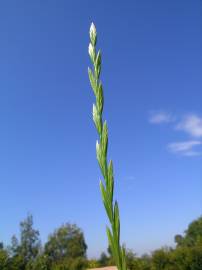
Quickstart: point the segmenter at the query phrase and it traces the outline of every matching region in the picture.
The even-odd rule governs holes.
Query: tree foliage
[[[19,239],[15,236],[12,237],[10,246],[7,247],[0,241],[0,270],[83,270],[87,269],[114,265],[111,249],[108,247],[107,252],[102,252],[99,258],[87,260],[86,255],[87,247],[83,232],[77,225],[68,223],[65,224],[56,229],[49,237],[46,243],[42,246],[40,245],[39,232],[38,230],[34,229],[33,218],[30,214],[26,219],[20,223],[20,234]],[[126,249],[126,262],[129,270],[202,270],[202,243],[201,216],[200,218],[190,223],[184,235],[175,236],[176,248],[165,247],[156,250],[149,255],[145,254],[139,258],[131,249]]]
[[[17,248],[17,249],[19,253],[23,258],[25,262],[26,263],[30,261],[35,259],[39,253],[40,249],[39,231],[33,228],[33,219],[32,215],[28,215],[26,219],[20,223],[20,244]]]
[[[20,224],[20,234],[19,239],[14,235],[11,239],[11,245],[5,248],[2,242],[0,245],[0,270],[81,270],[87,267],[87,263],[86,254],[87,246],[85,242],[84,235],[80,228],[76,225],[67,223],[58,228],[49,236],[48,240],[43,247],[39,238],[39,231],[34,228],[33,219],[32,215],[28,215]]]
[[[44,254],[46,255],[49,265],[54,268],[59,265],[64,268],[64,264],[70,268],[74,267],[81,268],[81,266],[84,262],[86,258],[86,254],[87,246],[85,242],[84,235],[80,228],[78,228],[75,224],[71,224],[67,223],[67,224],[63,225],[54,231],[54,233],[50,235],[46,244],[45,245]]]
[[[8,262],[9,258],[8,253],[7,251],[3,249],[3,244],[0,249],[0,268],[1,270],[5,270],[9,269],[7,268],[8,266]]]
[[[141,257],[136,256],[136,255],[131,249],[126,249],[126,258],[127,266],[129,270],[202,270],[202,242],[201,217],[196,220],[190,223],[187,229],[183,235],[176,235],[175,240],[177,244],[175,248],[166,247],[155,250],[150,256],[146,254]],[[104,257],[102,253],[100,259],[98,260],[99,266],[105,266],[109,265],[110,257],[107,263],[107,260],[102,260],[102,265],[99,260]],[[110,247],[108,249],[109,255],[111,252]],[[104,265],[103,261],[106,261],[105,265]]]
[[[188,247],[192,247],[198,245],[202,245],[202,217],[201,217],[196,220],[195,220],[189,224],[188,228],[185,232],[184,236],[180,235],[176,235],[175,237],[175,241],[178,247],[183,247],[181,246]]]
[[[83,233],[75,224],[71,224],[67,223],[54,231],[54,233],[50,235],[48,240],[46,244],[45,245],[45,254],[49,257],[53,259],[51,260],[58,261],[62,260],[65,258],[74,258],[81,257],[85,258],[86,256],[87,245],[86,245]]]

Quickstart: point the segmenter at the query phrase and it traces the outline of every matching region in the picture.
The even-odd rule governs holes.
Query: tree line
[[[20,235],[18,239],[14,234],[11,240],[11,244],[7,247],[0,241],[0,270],[79,270],[114,265],[111,251],[109,247],[107,252],[102,252],[98,259],[88,259],[86,254],[87,250],[84,234],[80,228],[75,224],[66,223],[56,229],[53,233],[49,235],[47,242],[43,246],[40,240],[40,232],[33,227],[33,219],[32,215],[28,215],[20,224]],[[129,270],[202,270],[202,217],[197,218],[199,219],[192,221],[183,235],[176,235],[175,238],[176,247],[164,247],[156,250],[149,254],[138,257],[132,250],[126,249],[126,255],[127,265]]]
[[[87,263],[86,251],[87,247],[83,233],[77,225],[68,223],[64,224],[58,228],[51,234],[50,234],[46,243],[42,246],[39,236],[39,231],[33,228],[33,219],[32,215],[28,215],[25,220],[20,223],[20,235],[19,240],[15,235],[12,237],[10,246],[4,247],[3,243],[0,243],[0,270],[65,270],[84,269]]]
[[[154,251],[149,254],[145,254],[139,258],[132,250],[127,249],[126,256],[127,265],[129,270],[202,270],[202,217],[199,218],[190,223],[187,229],[183,235],[176,235],[174,238],[176,244],[175,248],[171,247],[163,247]],[[92,261],[92,264],[97,267],[101,265],[104,266],[113,265],[113,261],[110,254],[110,249],[108,248],[108,256],[106,253],[102,253],[100,258],[97,262],[96,260]]]

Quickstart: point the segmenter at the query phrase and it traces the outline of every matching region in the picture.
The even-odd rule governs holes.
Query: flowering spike
[[[90,28],[89,35],[90,33],[90,39],[93,46],[95,46],[96,45],[97,35],[96,29],[94,24],[92,21]]]
[[[88,70],[89,77],[91,86],[95,95],[96,103],[93,107],[93,118],[99,137],[99,141],[96,142],[96,154],[99,165],[103,176],[105,181],[105,185],[101,180],[100,185],[101,193],[104,206],[111,225],[111,230],[107,227],[107,232],[109,244],[111,248],[114,259],[117,266],[118,270],[127,270],[126,267],[125,250],[121,247],[120,242],[120,221],[118,203],[114,201],[113,195],[114,193],[114,183],[113,168],[112,161],[110,161],[109,166],[107,161],[108,141],[108,130],[106,122],[102,120],[102,115],[104,103],[104,98],[102,84],[100,80],[101,66],[101,54],[99,50],[96,54],[96,48],[97,34],[96,29],[94,24],[92,22],[90,29],[90,42],[88,50],[93,66],[93,70],[89,69]]]

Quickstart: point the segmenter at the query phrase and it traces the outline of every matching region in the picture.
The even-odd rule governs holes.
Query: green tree
[[[170,253],[171,251],[169,249],[165,248],[161,248],[153,252],[152,257],[152,270],[165,270],[169,269],[171,264]]]
[[[151,256],[150,256],[147,254],[143,254],[140,259],[141,259],[141,267],[142,265],[141,269],[144,270],[150,270],[151,268]]]
[[[137,269],[138,270],[140,269],[137,258],[136,254],[132,251],[134,250],[128,249],[126,251],[126,261],[128,269],[133,270]]]
[[[7,250],[4,249],[3,243],[0,243],[0,269],[3,270],[7,270],[8,268],[8,264],[9,256]]]
[[[33,228],[33,219],[32,215],[28,215],[25,220],[23,220],[20,224],[20,241],[18,240],[16,236],[13,236],[11,240],[11,247],[9,248],[10,252],[10,266],[9,270],[18,270],[31,269],[31,266],[34,261],[37,257],[39,253],[41,245],[40,244],[39,235],[39,231]]]
[[[175,241],[177,245],[177,247],[185,246],[190,247],[192,247],[196,245],[201,245],[202,243],[202,217],[200,217],[197,219],[190,223],[186,231],[185,232],[184,236],[180,235],[176,235],[175,237]]]
[[[98,261],[99,260],[94,259],[90,259],[89,261],[88,259],[87,266],[88,269],[93,268],[98,268],[100,265]]]
[[[172,253],[172,264],[174,265],[173,269],[176,270],[201,270],[202,268],[202,246],[198,246],[190,247],[183,246],[175,249]]]
[[[30,261],[35,259],[39,253],[40,249],[39,231],[33,228],[33,219],[32,215],[28,215],[26,219],[20,223],[20,244],[18,248],[20,254],[23,258],[26,263]]]
[[[201,270],[202,268],[202,246],[196,246],[192,248],[189,254],[190,262],[190,267],[191,265],[190,269],[193,270]]]
[[[48,263],[46,255],[42,254],[38,256],[37,257],[33,264],[33,270],[49,270],[48,265]]]
[[[48,265],[47,258],[44,254],[40,254],[40,256],[39,254],[35,260],[31,260],[27,263],[26,268],[26,270],[50,270],[50,268],[48,268]]]
[[[14,234],[11,239],[11,246],[9,248],[10,254],[11,256],[15,256],[15,255],[19,254],[19,242],[16,236]]]
[[[47,257],[50,265],[66,262],[67,264],[67,259],[71,260],[71,259],[86,258],[86,254],[87,246],[84,237],[84,235],[80,228],[78,228],[75,224],[71,224],[67,223],[54,231],[54,233],[50,235],[46,244],[45,245],[45,250],[44,252]]]
[[[100,266],[105,267],[103,266],[108,266],[109,264],[109,258],[105,252],[102,252],[98,261]]]
[[[186,247],[179,247],[181,248],[177,248],[172,252],[171,256],[171,260],[174,266],[174,269],[177,270],[191,270],[190,266],[190,262],[191,262],[190,258],[188,258],[188,255],[191,251],[191,249]]]
[[[20,270],[25,268],[25,263],[23,258],[20,253],[20,249],[19,242],[16,236],[14,234],[11,239],[11,246],[9,248],[10,259],[9,260],[9,270]]]

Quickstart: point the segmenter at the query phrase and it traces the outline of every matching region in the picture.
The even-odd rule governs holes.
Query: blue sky
[[[36,228],[40,230],[42,241],[46,241],[48,234],[65,222],[74,222],[83,229],[88,246],[88,253],[90,257],[99,255],[107,246],[105,231],[106,218],[99,191],[100,172],[95,157],[95,143],[97,136],[91,117],[92,104],[94,100],[87,76],[87,68],[90,63],[87,51],[89,39],[88,34],[90,24],[93,20],[98,30],[98,46],[102,49],[103,66],[102,78],[105,95],[105,116],[109,126],[109,157],[113,159],[115,168],[116,196],[120,204],[122,241],[130,248],[140,254],[165,245],[173,245],[173,238],[175,234],[183,232],[191,221],[201,215],[202,205],[201,157],[202,151],[202,113],[200,34],[200,1],[148,1],[36,1],[2,1],[0,5],[0,122],[1,126],[0,139],[0,239],[8,244],[13,233],[19,234],[19,223],[29,212],[33,214]]]

